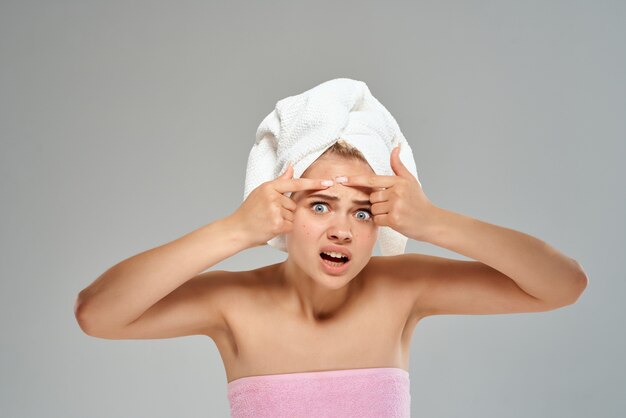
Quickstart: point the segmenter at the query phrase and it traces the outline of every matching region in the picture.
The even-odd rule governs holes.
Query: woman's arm
[[[106,271],[91,284],[79,293],[75,306],[75,315],[79,323],[102,329],[121,329],[137,319],[160,300],[198,274],[225,259],[251,246],[245,239],[247,235],[231,217],[226,217],[204,226],[173,241],[133,256],[113,266]]]
[[[588,279],[581,265],[575,260],[563,254],[545,242],[522,232],[481,221],[467,216],[437,207],[433,221],[428,228],[428,233],[420,237],[420,239],[469,257],[488,265],[512,279],[522,290],[541,301],[552,304],[571,303],[579,297],[587,285]]]

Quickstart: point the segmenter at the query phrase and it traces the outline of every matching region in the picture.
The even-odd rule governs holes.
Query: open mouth
[[[339,266],[344,264],[349,261],[348,257],[344,256],[339,258],[334,257],[324,253],[320,253],[320,256],[324,261],[333,266]]]

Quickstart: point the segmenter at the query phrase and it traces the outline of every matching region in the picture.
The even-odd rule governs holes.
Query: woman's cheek
[[[307,219],[306,214],[296,211],[294,217],[293,225],[292,234],[300,239],[310,236],[311,221]]]
[[[373,227],[364,228],[364,229],[360,231],[360,241],[363,242],[367,242],[376,241],[378,237],[378,233],[379,229],[377,225],[376,227],[372,228]]]

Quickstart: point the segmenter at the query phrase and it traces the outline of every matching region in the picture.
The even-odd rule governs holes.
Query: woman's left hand
[[[421,184],[412,174],[401,161],[399,157],[399,146],[392,150],[390,159],[391,167],[396,175],[392,176],[370,175],[360,175],[349,177],[347,181],[340,184],[351,187],[361,187],[377,190],[370,193],[371,211],[377,225],[390,227],[407,237],[417,240],[421,240],[426,236],[428,228],[432,226],[438,209],[427,197],[423,191]]]

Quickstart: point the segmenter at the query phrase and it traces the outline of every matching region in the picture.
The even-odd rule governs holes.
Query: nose
[[[329,227],[328,231],[328,235],[329,239],[334,240],[338,240],[344,242],[350,242],[352,239],[352,234],[350,228],[349,223],[343,219],[337,221],[333,223],[333,225]]]

